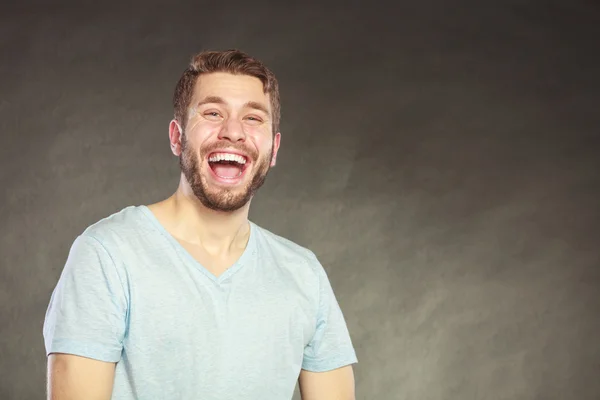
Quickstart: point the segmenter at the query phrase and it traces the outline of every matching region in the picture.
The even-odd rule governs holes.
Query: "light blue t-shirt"
[[[310,371],[327,371],[358,362],[345,321],[324,269],[313,252],[252,223],[247,247],[238,261],[217,278],[194,259],[162,226],[146,206],[130,206],[88,227],[74,242],[48,308],[43,331],[47,353],[67,353],[117,363],[112,399],[286,400],[291,399],[301,368]]]

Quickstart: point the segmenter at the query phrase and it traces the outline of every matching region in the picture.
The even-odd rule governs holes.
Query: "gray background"
[[[162,5],[147,1],[120,7],[104,2],[74,5],[58,2],[21,3],[5,8],[0,17],[1,230],[0,307],[0,399],[43,399],[45,387],[45,358],[41,329],[46,306],[74,237],[90,224],[128,205],[154,202],[171,194],[177,186],[178,166],[169,149],[167,132],[173,87],[192,53],[205,49],[240,48],[264,60],[279,76],[283,99],[282,146],[278,164],[253,203],[250,219],[313,250],[325,265],[347,320],[361,362],[356,366],[357,399],[600,399],[599,127],[600,7],[591,1],[536,2],[518,1],[424,1],[385,6],[369,3],[268,5],[252,2],[193,2]]]

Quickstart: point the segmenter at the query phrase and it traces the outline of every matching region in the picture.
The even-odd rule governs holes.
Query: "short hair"
[[[200,75],[205,73],[224,72],[239,75],[246,75],[255,77],[261,80],[264,93],[269,94],[272,112],[272,124],[273,134],[278,133],[280,120],[280,98],[278,84],[276,77],[263,63],[247,54],[236,49],[231,49],[224,51],[203,51],[193,56],[189,65],[180,78],[176,86],[173,99],[174,115],[184,130],[187,118],[187,111],[193,96],[194,89]]]

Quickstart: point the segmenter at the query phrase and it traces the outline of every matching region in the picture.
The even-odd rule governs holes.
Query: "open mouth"
[[[246,156],[227,153],[213,153],[208,158],[208,163],[211,170],[216,176],[222,180],[229,181],[235,181],[242,177],[244,172],[250,163]]]

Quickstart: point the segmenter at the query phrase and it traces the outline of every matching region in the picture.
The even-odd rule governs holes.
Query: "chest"
[[[310,287],[305,290],[286,274],[282,274],[273,266],[260,264],[246,265],[226,279],[210,277],[202,271],[185,264],[171,264],[159,269],[148,270],[146,276],[138,276],[130,291],[130,313],[128,330],[133,342],[139,342],[138,336],[147,341],[145,346],[160,354],[174,347],[187,349],[185,354],[207,360],[218,354],[225,354],[235,349],[236,354],[252,354],[259,360],[268,355],[275,358],[285,355],[298,358],[316,330],[316,314],[318,299],[313,298]]]
[[[294,263],[287,263],[283,260],[258,256],[249,258],[218,277],[209,274],[180,252],[170,252],[166,249],[150,253],[137,252],[128,270],[128,311],[126,335],[123,345],[125,365],[135,366],[135,374],[144,377],[143,385],[149,392],[160,393],[164,388],[165,377],[169,377],[173,387],[188,393],[214,393],[222,388],[224,392],[237,388],[241,392],[219,398],[253,399],[290,398],[302,364],[305,349],[315,334],[318,304],[318,286],[310,279],[312,275]],[[173,394],[163,398],[191,398],[196,396]]]
[[[236,263],[243,253],[244,249],[237,249],[223,257],[216,257],[211,255],[202,248],[191,244],[180,241],[181,246],[185,249],[194,260],[216,277],[220,276],[228,269]]]

